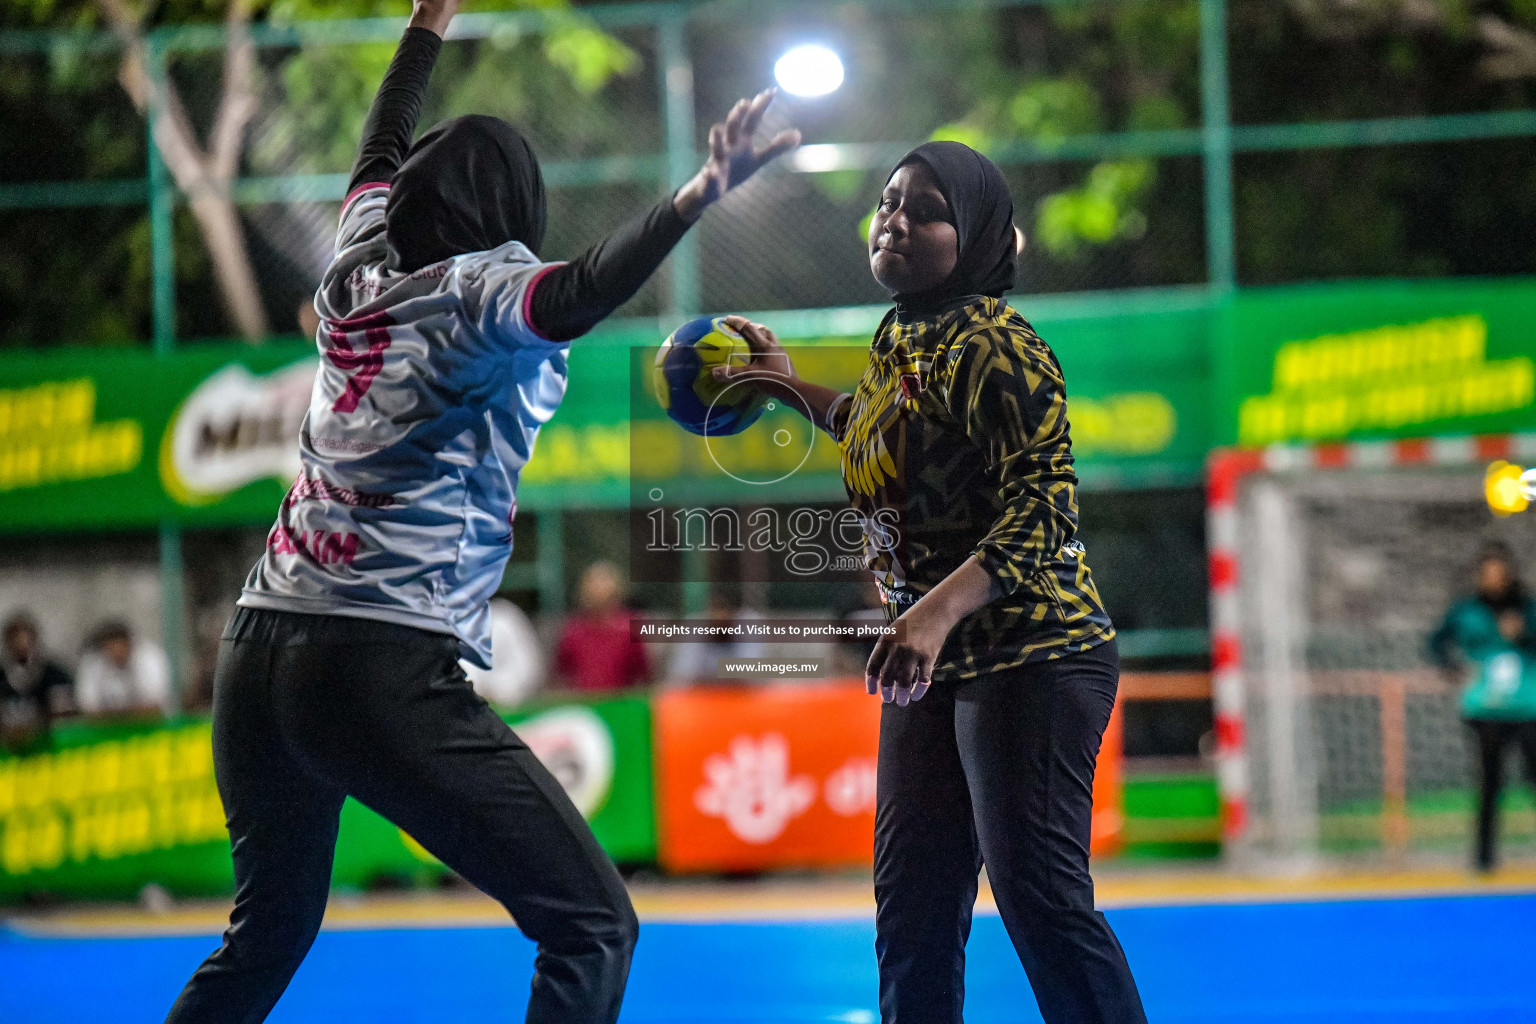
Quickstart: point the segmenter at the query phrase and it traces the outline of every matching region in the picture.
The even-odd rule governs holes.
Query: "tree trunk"
[[[253,344],[265,341],[269,328],[238,212],[229,194],[238,166],[245,127],[255,107],[251,78],[254,65],[253,47],[247,30],[250,14],[249,0],[230,0],[225,19],[227,38],[222,96],[207,148],[199,145],[189,117],[173,85],[152,75],[147,64],[143,19],[123,0],[97,0],[123,47],[120,81],[141,114],[154,119],[153,144],[180,191],[186,195],[213,264],[216,283],[238,333]]]
[[[247,341],[263,342],[270,331],[237,208],[226,192],[217,194],[204,190],[190,199],[189,205],[210,256],[221,296],[238,331]]]

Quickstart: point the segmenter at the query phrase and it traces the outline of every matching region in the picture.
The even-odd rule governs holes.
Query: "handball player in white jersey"
[[[503,904],[539,948],[526,1021],[601,1024],[617,1018],[639,925],[620,877],[559,785],[500,718],[474,694],[458,662],[491,663],[488,600],[500,583],[511,548],[516,487],[541,425],[554,413],[566,388],[567,345],[632,296],[711,201],[800,140],[797,131],[782,132],[761,148],[751,140],[773,94],[742,101],[710,132],[710,157],[688,185],[569,264],[540,262],[546,205],[538,161],[516,128],[490,117],[454,118],[411,142],[423,93],[457,0],[420,0],[366,122],[330,265],[316,297],[320,368],[300,440],[302,473],[289,492],[223,638],[215,681],[213,740],[216,776],[231,835],[237,894],[223,944],[194,973],[167,1018],[176,1022],[261,1022],[276,1003],[321,927],[342,803],[350,794],[398,825],[455,871]]]

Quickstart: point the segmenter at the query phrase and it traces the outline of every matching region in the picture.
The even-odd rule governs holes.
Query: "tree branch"
[[[225,19],[227,41],[223,72],[223,92],[219,109],[209,139],[209,162],[212,176],[221,183],[230,181],[237,172],[245,129],[257,109],[253,85],[254,49],[248,29],[251,11],[249,0],[231,0]]]
[[[1492,52],[1484,56],[1479,65],[1480,70],[1485,77],[1499,81],[1505,81],[1536,77],[1536,35],[1491,15],[1485,15],[1477,21],[1478,34],[1481,40]]]
[[[207,150],[199,145],[193,125],[179,94],[170,81],[150,73],[144,19],[132,11],[126,0],[96,0],[123,49],[119,80],[141,114],[152,119],[154,147],[179,188],[186,196],[212,261],[222,297],[239,332],[251,341],[263,340],[269,329],[238,213],[229,195],[229,186],[237,172],[245,128],[256,108],[252,80],[254,53],[248,31],[250,0],[232,0],[226,15],[227,39],[222,96]]]
[[[1414,32],[1448,32],[1455,28],[1451,13],[1437,0],[1289,0],[1288,7],[1315,37],[1339,41],[1354,41],[1373,35],[1395,30]],[[1506,81],[1536,77],[1536,35],[1494,14],[1484,13],[1476,22],[1477,38],[1487,50],[1477,65],[1481,77],[1495,81]]]
[[[124,54],[118,78],[138,111],[147,118],[154,110],[154,140],[162,158],[179,186],[185,191],[203,187],[207,172],[205,157],[197,143],[190,121],[175,89],[149,72],[146,41],[141,20],[128,7],[124,0],[97,0],[120,42]]]

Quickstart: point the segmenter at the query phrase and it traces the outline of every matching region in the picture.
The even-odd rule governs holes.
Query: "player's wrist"
[[[459,0],[415,0],[408,28],[421,28],[432,32],[440,37],[444,36],[449,25],[459,5]]]
[[[706,183],[701,174],[697,174],[676,191],[673,198],[673,208],[684,222],[691,225],[696,222],[710,203]]]

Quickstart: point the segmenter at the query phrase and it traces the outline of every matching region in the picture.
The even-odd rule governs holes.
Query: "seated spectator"
[[[155,713],[168,715],[174,710],[169,663],[164,651],[154,643],[135,636],[125,623],[112,620],[97,630],[91,649],[82,657],[76,681],[76,699],[82,713],[94,717],[119,716],[136,716]]]
[[[578,610],[564,622],[557,642],[555,672],[560,685],[573,689],[594,691],[619,689],[644,683],[649,679],[651,670],[645,646],[630,636],[630,621],[634,613],[625,605],[622,579],[612,562],[600,561],[588,566],[581,579],[578,594]]]
[[[0,746],[13,753],[24,753],[47,745],[54,718],[71,714],[75,709],[73,680],[66,671],[46,655],[35,619],[20,611],[7,620],[0,635]]]
[[[666,682],[670,685],[694,685],[702,683],[721,682],[736,684],[752,681],[741,677],[728,679],[722,676],[719,667],[720,659],[742,659],[761,658],[764,654],[764,645],[760,640],[738,638],[704,641],[673,642],[674,653],[669,663]],[[743,622],[763,619],[762,612],[740,606],[722,591],[711,592],[703,619],[711,624],[724,627]]]

